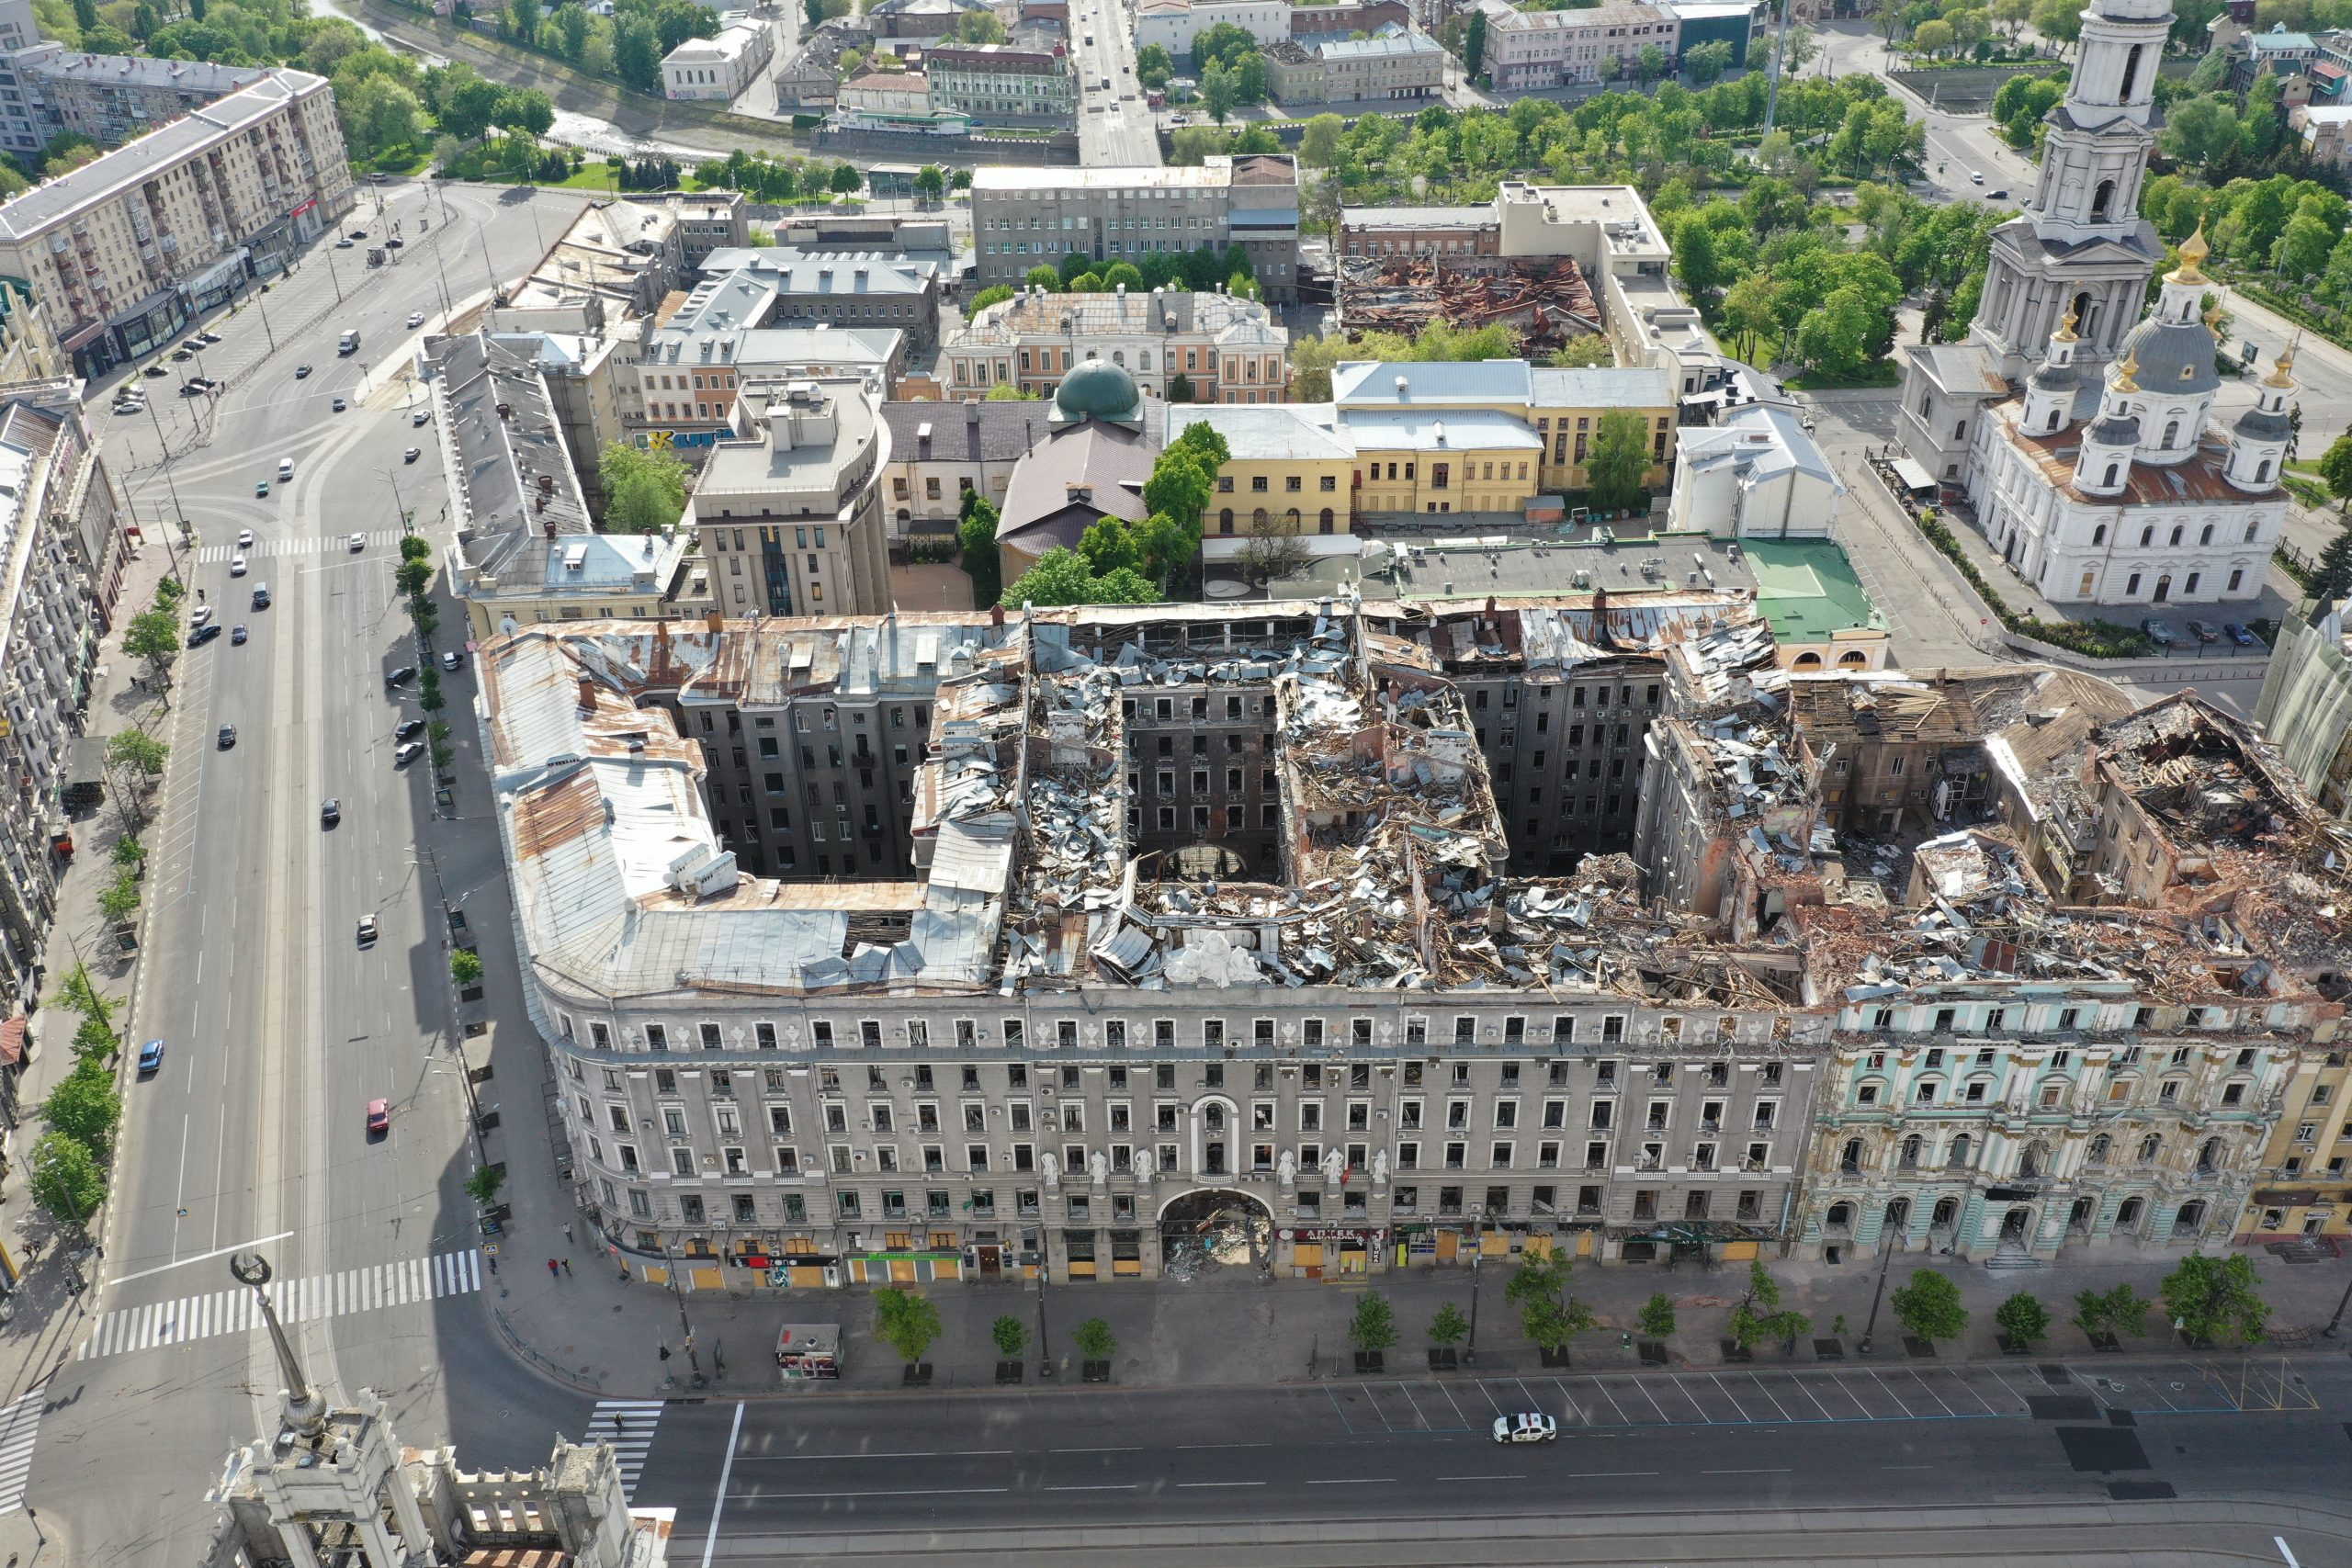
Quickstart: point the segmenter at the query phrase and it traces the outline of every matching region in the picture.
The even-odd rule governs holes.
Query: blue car
[[[2247,626],[2236,623],[2225,624],[2222,629],[2224,634],[2233,645],[2240,647],[2253,647],[2258,640]]]
[[[141,1048],[138,1059],[138,1072],[142,1077],[152,1075],[159,1071],[164,1058],[165,1043],[162,1038],[146,1042]]]

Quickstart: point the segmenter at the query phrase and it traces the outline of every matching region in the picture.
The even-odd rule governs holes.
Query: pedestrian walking
[[[569,1259],[562,1259],[562,1271],[565,1277],[571,1277],[572,1271]]]
[[[551,1278],[558,1277],[560,1273],[560,1265],[559,1260],[552,1258],[547,1260],[547,1265],[549,1270]]]
[[[564,1237],[568,1245],[571,1245],[574,1239],[572,1224],[567,1221],[562,1227]]]

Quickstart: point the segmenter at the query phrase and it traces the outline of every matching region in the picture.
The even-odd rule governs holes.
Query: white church
[[[2211,417],[2220,383],[2211,319],[2199,314],[2207,247],[2200,231],[2185,243],[2152,310],[2140,310],[2163,246],[2136,209],[2154,139],[2148,124],[2157,60],[2172,14],[2168,0],[2108,0],[2085,13],[2077,62],[2064,99],[2051,110],[2040,178],[2023,213],[1994,232],[1981,309],[1966,343],[1908,349],[1900,429],[1905,448],[1929,476],[1961,486],[1975,511],[1975,525],[2022,579],[2052,603],[2120,607],[2230,603],[2256,598],[2289,503],[2278,479],[2290,431],[2291,352],[2258,389],[2257,403],[2223,429]]]

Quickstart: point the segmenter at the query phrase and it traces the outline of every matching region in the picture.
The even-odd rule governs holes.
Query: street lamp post
[[[1053,1377],[1054,1366],[1048,1340],[1046,1297],[1049,1273],[1041,1235],[1037,1299],[1039,1360],[1039,1375],[1042,1380]]]
[[[1858,1355],[1868,1356],[1872,1353],[1872,1338],[1876,1318],[1883,1293],[1889,1267],[1895,1247],[1888,1243],[1883,1225],[1881,1240],[1882,1262],[1864,1333],[1858,1346]]]
[[[662,1245],[667,1279],[680,1314],[684,1349],[688,1357],[695,1383],[699,1387],[704,1381],[695,1343],[695,1334],[687,1314],[684,1293],[678,1283],[676,1262],[666,1239]]]
[[[2352,1282],[2348,1282],[2346,1291],[2341,1298],[2329,1323],[2323,1331],[2323,1337],[2333,1339],[2339,1337],[2343,1320],[2348,1304],[2352,1304]]]
[[[1483,1257],[1483,1212],[1474,1212],[1473,1253],[1470,1270],[1472,1278],[1471,1301],[1467,1340],[1463,1360],[1464,1366],[1475,1365],[1479,1303],[1479,1288]]]

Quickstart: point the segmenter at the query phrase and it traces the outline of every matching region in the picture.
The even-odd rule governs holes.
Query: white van
[[[361,334],[356,330],[346,330],[340,336],[338,346],[338,355],[348,355],[355,352],[359,345]]]

